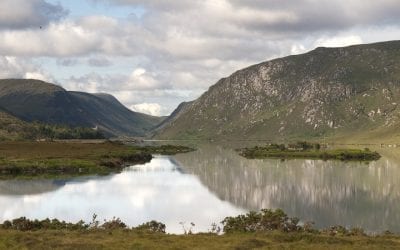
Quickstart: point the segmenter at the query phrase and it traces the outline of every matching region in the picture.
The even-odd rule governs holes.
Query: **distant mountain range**
[[[400,142],[400,41],[392,41],[372,44],[359,45],[340,48],[327,48],[321,47],[304,54],[285,57],[261,63],[238,71],[226,78],[221,79],[199,98],[192,102],[182,104],[156,131],[155,137],[162,139],[264,139],[276,141],[307,139],[337,138],[343,140],[371,141],[388,140]]]
[[[21,121],[28,122],[32,122],[36,121],[42,123],[97,128],[104,134],[109,137],[122,136],[144,136],[162,121],[164,118],[152,116],[131,111],[120,103],[115,97],[107,94],[91,94],[80,92],[74,92],[68,91],[56,85],[38,80],[12,79],[0,80],[0,104],[1,114],[4,120],[14,120],[16,124],[26,124]]]

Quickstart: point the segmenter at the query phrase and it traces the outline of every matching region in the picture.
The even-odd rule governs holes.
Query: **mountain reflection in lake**
[[[192,173],[200,178],[203,183],[222,200],[226,200],[239,207],[243,207],[250,210],[258,210],[262,208],[281,208],[291,216],[296,216],[305,221],[314,221],[319,228],[334,225],[359,226],[371,232],[381,232],[388,229],[400,233],[400,168],[398,160],[390,160],[386,156],[376,162],[369,163],[311,160],[293,160],[283,161],[276,159],[249,160],[239,156],[234,151],[220,147],[205,147],[193,153],[179,155],[175,158],[185,167],[185,171]]]
[[[381,232],[387,229],[400,233],[400,187],[398,183],[400,176],[400,160],[392,157],[396,152],[374,163],[348,163],[336,161],[302,160],[249,160],[237,155],[233,150],[218,146],[203,146],[194,152],[172,156],[158,156],[149,163],[128,168],[123,173],[104,177],[81,178],[64,181],[43,180],[21,181],[0,181],[0,220],[10,219],[22,216],[41,219],[48,217],[61,219],[74,222],[82,219],[89,221],[94,213],[98,214],[100,219],[110,219],[115,216],[132,226],[155,219],[166,224],[168,232],[182,233],[180,222],[195,223],[194,231],[208,231],[212,222],[219,222],[225,217],[263,208],[282,208],[291,216],[296,216],[306,221],[315,221],[317,227],[325,227],[338,224],[350,226],[361,226],[369,231]]]

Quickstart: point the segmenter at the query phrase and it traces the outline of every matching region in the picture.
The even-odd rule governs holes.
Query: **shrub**
[[[141,230],[139,231],[144,231],[152,233],[165,233],[165,232],[166,227],[165,224],[153,220],[151,221],[140,225],[133,229]]]
[[[281,209],[274,210],[268,209],[264,209],[260,212],[256,212],[252,211],[244,215],[240,215],[235,217],[228,217],[224,219],[221,223],[223,224],[223,230],[225,233],[238,232],[259,232],[275,230],[280,230],[286,232],[301,231],[302,227],[298,225],[300,219],[296,218],[291,218],[286,215]]]
[[[108,230],[121,229],[123,229],[127,228],[127,225],[123,222],[119,219],[121,218],[115,218],[115,216],[112,220],[108,221],[104,220],[106,221],[101,225],[101,228]]]

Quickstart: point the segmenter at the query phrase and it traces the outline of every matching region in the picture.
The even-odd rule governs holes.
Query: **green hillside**
[[[143,136],[164,119],[131,111],[124,106],[116,99],[112,96],[104,94],[91,94],[79,92],[70,92],[56,85],[36,80],[6,79],[0,81],[0,108],[20,119],[29,122],[37,121],[43,123],[57,125],[66,125],[74,127],[80,127],[97,128],[107,136]]]
[[[290,56],[269,61],[248,67],[220,80],[199,98],[193,102],[181,112],[177,112],[170,122],[157,131],[156,137],[164,139],[263,139],[275,141],[306,139],[336,138],[345,141],[355,140],[364,142],[379,141],[400,141],[400,52],[400,41],[386,42],[338,48],[319,48],[304,54]]]
[[[100,139],[105,137],[100,132],[92,129],[93,128],[75,127],[70,127],[63,125],[55,125],[41,124],[36,122],[34,123],[25,122],[5,112],[0,110],[0,141],[7,141],[30,140],[53,139]]]
[[[2,111],[0,111],[0,140],[16,140],[29,137],[30,132],[32,128],[31,126],[24,122]]]

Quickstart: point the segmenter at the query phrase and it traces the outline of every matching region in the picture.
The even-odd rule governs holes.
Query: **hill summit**
[[[66,125],[73,126],[97,128],[103,133],[108,136],[120,136],[124,135],[133,136],[144,136],[154,127],[161,122],[163,118],[148,115],[131,111],[120,103],[115,97],[107,94],[93,94],[67,91],[59,86],[49,83],[37,80],[27,79],[5,79],[0,81],[0,109],[15,117],[27,122],[31,122],[35,121],[48,124]]]
[[[220,80],[198,99],[179,108],[157,132],[155,137],[167,139],[264,139],[273,141],[321,138],[355,138],[362,140],[400,139],[400,41],[391,41],[372,44],[358,45],[340,48],[328,48],[320,47],[302,55],[294,55],[265,62],[237,71],[230,76]]]

